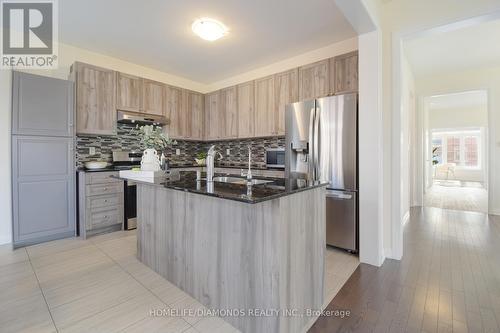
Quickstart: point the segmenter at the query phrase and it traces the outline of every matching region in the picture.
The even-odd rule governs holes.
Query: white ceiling
[[[356,35],[352,28],[332,0],[212,0],[208,1],[194,0],[149,0],[145,1],[131,0],[59,0],[60,34],[61,42],[122,59],[203,83],[212,83],[275,62],[352,37]],[[230,29],[230,33],[218,41],[212,43],[202,40],[191,32],[191,25],[195,18],[208,17],[218,19]]]
[[[415,77],[419,77],[443,74],[471,69],[492,67],[493,66],[500,66],[500,20],[497,20],[449,32],[435,33],[427,36],[404,41],[405,53],[412,68]]]
[[[469,92],[464,92],[449,94],[439,95],[430,97],[429,102],[430,102],[429,107],[432,110],[456,109],[467,108],[483,108],[487,106],[487,95],[486,91],[467,91]]]

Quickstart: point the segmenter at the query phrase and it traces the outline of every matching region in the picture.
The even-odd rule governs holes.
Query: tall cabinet
[[[75,202],[74,137],[74,89],[73,82],[13,71],[12,135],[12,186],[13,220],[13,247],[18,247],[71,236],[75,236],[76,215]]]

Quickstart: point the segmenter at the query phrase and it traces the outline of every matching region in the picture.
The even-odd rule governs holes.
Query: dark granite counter
[[[196,180],[196,172],[186,171],[188,172],[176,172],[169,175],[162,179],[157,179],[154,183],[148,182],[142,182],[134,179],[134,182],[157,186],[161,186],[166,188],[215,197],[243,202],[253,204],[293,194],[299,192],[328,185],[326,183],[311,183],[304,179],[292,179],[272,178],[258,177],[258,179],[266,180],[270,183],[254,185],[238,184],[214,181],[210,183],[203,179],[205,175],[203,173],[202,180]]]

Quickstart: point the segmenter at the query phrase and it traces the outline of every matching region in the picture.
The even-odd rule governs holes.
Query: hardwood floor
[[[434,207],[438,208],[487,213],[488,211],[488,193],[487,191],[480,182],[474,182],[454,180],[434,180],[434,185],[429,189],[428,189],[424,197],[424,205],[428,207]]]
[[[500,332],[500,217],[474,212],[453,211],[436,208],[416,208],[411,210],[411,218],[404,231],[404,258],[400,261],[388,260],[379,268],[365,264],[361,264],[328,306],[327,310],[349,310],[351,315],[343,318],[332,316],[320,318],[308,333],[360,332]]]

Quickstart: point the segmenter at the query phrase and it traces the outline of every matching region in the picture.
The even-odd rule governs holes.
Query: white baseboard
[[[12,242],[11,237],[9,236],[3,236],[5,237],[0,237],[0,245],[9,244],[13,243]]]
[[[489,211],[489,213],[487,214],[491,215],[495,215],[500,216],[500,210],[492,210],[494,211]]]

